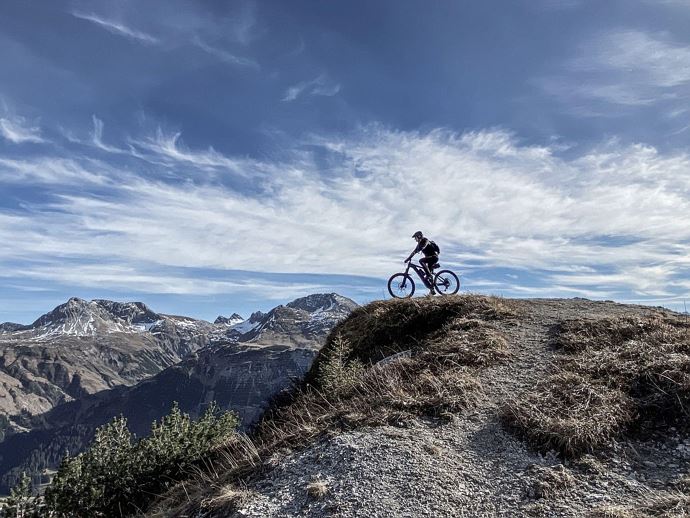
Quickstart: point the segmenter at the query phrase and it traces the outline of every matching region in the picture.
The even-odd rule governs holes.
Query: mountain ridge
[[[4,475],[1,485],[5,488],[13,483],[17,473],[7,471],[35,456],[45,458],[40,465],[55,467],[66,444],[73,453],[78,451],[96,427],[118,414],[127,416],[135,432],[142,435],[147,432],[151,422],[167,414],[174,401],[178,401],[182,410],[198,416],[212,399],[222,407],[236,411],[247,426],[257,418],[269,400],[306,372],[331,328],[358,305],[353,301],[335,294],[320,294],[319,297],[302,297],[265,313],[256,312],[238,324],[217,323],[157,313],[140,303],[117,303],[100,299],[89,302],[73,298],[35,321],[37,325],[31,332],[49,327],[73,331],[72,323],[89,324],[100,319],[96,325],[79,327],[88,335],[45,336],[14,346],[22,352],[39,351],[44,355],[46,350],[60,349],[60,340],[67,340],[67,349],[105,342],[106,346],[123,337],[134,341],[169,345],[177,340],[177,350],[184,354],[171,358],[167,365],[157,364],[133,382],[121,382],[93,391],[67,389],[75,383],[67,368],[59,369],[63,378],[54,380],[63,394],[50,405],[44,405],[35,417],[16,413],[4,442],[0,442],[0,475]],[[113,331],[103,324],[108,314],[116,324],[133,326],[129,332]],[[8,370],[3,361],[9,355],[6,350],[0,357],[0,397],[6,381],[2,376]],[[9,343],[10,335],[0,335],[0,343]],[[182,350],[189,340],[195,340],[194,345]],[[20,331],[16,336],[27,336]]]

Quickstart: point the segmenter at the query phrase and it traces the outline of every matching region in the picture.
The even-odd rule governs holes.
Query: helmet
[[[417,231],[411,236],[414,238],[421,238],[423,237],[423,233],[421,231]]]

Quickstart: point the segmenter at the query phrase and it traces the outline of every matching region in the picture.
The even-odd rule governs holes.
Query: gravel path
[[[513,356],[507,363],[485,369],[480,375],[483,391],[480,405],[471,412],[454,418],[451,422],[420,419],[402,425],[360,429],[322,440],[305,450],[286,454],[282,459],[274,459],[276,467],[248,487],[251,497],[233,516],[266,517],[427,517],[524,516],[576,517],[603,505],[625,505],[646,499],[655,489],[665,487],[687,472],[690,455],[690,442],[672,431],[670,436],[653,441],[613,444],[603,459],[587,456],[575,463],[563,462],[554,454],[542,455],[531,450],[521,441],[502,427],[498,415],[499,408],[510,397],[519,397],[550,370],[553,357],[549,342],[553,326],[565,319],[647,315],[656,309],[579,299],[563,300],[541,300],[515,301],[523,315],[515,319],[498,321],[495,325],[508,341]],[[327,490],[322,498],[310,497],[307,488],[313,482],[324,482]]]

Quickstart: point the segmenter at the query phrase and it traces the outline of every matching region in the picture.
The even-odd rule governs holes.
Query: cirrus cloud
[[[355,275],[382,279],[393,271],[412,246],[408,236],[419,227],[442,244],[444,263],[470,271],[479,279],[495,269],[507,269],[537,280],[535,294],[550,288],[559,292],[638,298],[678,297],[687,287],[690,268],[690,232],[682,216],[690,209],[690,157],[682,153],[663,154],[651,146],[605,143],[579,156],[564,158],[547,146],[522,145],[514,135],[499,129],[458,134],[448,131],[400,132],[373,125],[346,139],[313,138],[307,143],[330,155],[327,167],[299,149],[281,163],[229,157],[214,151],[212,162],[196,162],[184,153],[178,157],[174,139],[169,146],[149,146],[149,152],[170,158],[165,167],[174,169],[178,161],[199,172],[184,182],[168,182],[146,172],[114,167],[89,158],[76,166],[55,168],[50,172],[52,202],[31,205],[0,220],[0,239],[14,245],[0,252],[0,264],[8,266],[24,258],[79,261],[224,270],[253,270],[291,274]],[[208,168],[228,165],[257,183],[251,193],[230,188],[208,175]],[[0,183],[24,181],[8,172],[20,170],[17,164],[0,163]],[[507,277],[500,285],[509,293],[524,294],[526,285]],[[93,192],[106,176],[108,182],[107,194]],[[73,190],[75,174],[87,180],[80,190]],[[268,171],[272,174],[255,175],[253,171]]]

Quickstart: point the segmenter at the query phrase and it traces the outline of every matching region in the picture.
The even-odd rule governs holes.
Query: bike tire
[[[387,284],[390,295],[395,298],[408,298],[412,297],[415,291],[415,282],[409,274],[401,273],[397,273],[390,277]]]
[[[441,270],[434,275],[434,287],[437,293],[441,295],[452,295],[457,293],[460,288],[460,281],[457,275],[453,272],[449,270]]]

